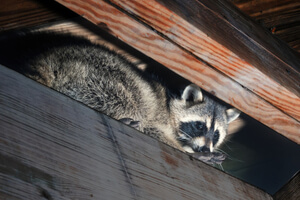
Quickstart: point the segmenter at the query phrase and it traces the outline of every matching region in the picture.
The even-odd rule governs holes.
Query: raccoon
[[[224,141],[227,131],[228,124],[237,118],[240,112],[234,108],[228,108],[204,94],[199,87],[194,84],[189,84],[181,91],[179,96],[173,91],[161,80],[149,72],[140,69],[119,54],[101,45],[95,44],[86,39],[65,34],[39,32],[28,34],[18,34],[0,42],[0,46],[6,46],[0,50],[0,63],[17,71],[92,108],[111,117],[121,121],[176,148],[190,153],[201,152],[212,153]]]

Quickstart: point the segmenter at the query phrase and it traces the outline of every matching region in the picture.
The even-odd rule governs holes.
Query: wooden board
[[[179,0],[168,1],[166,0],[157,0],[175,13],[204,32],[217,41],[225,46],[240,57],[254,66],[262,72],[292,92],[300,98],[300,86],[299,82],[300,78],[300,60],[296,52],[283,42],[279,40],[270,33],[250,19],[242,15],[242,13],[226,0],[214,0],[216,1],[204,0],[199,1],[193,0],[189,0],[184,2]]]
[[[277,200],[285,200],[289,199],[292,200],[296,200],[300,199],[300,171],[298,171],[298,173],[283,187],[274,195],[274,199]]]
[[[166,8],[156,9],[152,9],[152,17],[148,17],[151,7],[159,6],[150,1],[126,1],[112,0],[124,10],[130,9],[130,13],[131,13],[150,24],[154,28],[169,38],[172,38],[172,41],[192,53],[200,59],[222,72],[256,94],[285,112],[300,122],[300,99],[295,95],[263,73],[252,65],[246,62],[237,55],[216,41],[209,37],[202,31],[186,21]]]
[[[95,1],[89,1],[57,0],[62,4],[88,19],[130,45],[186,78],[197,84],[206,90],[258,120],[297,143],[300,143],[300,125],[299,120],[300,102],[297,92],[293,93],[283,86],[279,84],[253,66],[244,61],[232,52],[208,37],[196,26],[195,26],[168,9],[155,1],[142,1],[146,6],[139,4],[140,1],[130,1],[133,5],[126,1],[110,1],[110,3],[101,0]],[[118,5],[112,5],[112,2],[118,3]],[[270,54],[275,60],[274,54]],[[299,61],[294,59],[292,63]]]
[[[139,132],[93,110],[67,97],[41,85],[0,65],[0,189],[0,199],[104,199],[207,199],[272,199],[269,195],[252,186],[194,159],[189,156]]]
[[[52,22],[57,21],[76,16],[76,14],[69,10],[66,10],[62,5],[56,5],[53,1],[49,0],[42,0],[44,1],[36,0],[2,0],[0,8],[0,32],[8,31],[15,29],[27,28]]]
[[[300,14],[299,16],[300,8],[300,4],[299,0],[259,0],[261,1],[253,0],[229,0],[232,2],[240,9],[245,13],[250,16],[254,18],[257,22],[263,25],[268,30],[290,45],[294,49],[300,53]]]

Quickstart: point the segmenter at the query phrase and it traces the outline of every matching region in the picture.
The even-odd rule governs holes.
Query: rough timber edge
[[[300,192],[299,188],[300,182],[300,171],[298,171],[291,180],[272,196],[276,200],[282,200],[289,199],[294,200],[300,199]]]

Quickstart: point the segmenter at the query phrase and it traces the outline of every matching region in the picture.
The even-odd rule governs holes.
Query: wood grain
[[[3,0],[5,1],[1,1],[0,12],[0,32],[7,31],[14,29],[26,28],[43,24],[64,19],[69,18],[76,16],[76,14],[66,9],[60,5],[55,5],[52,1],[46,0],[42,1],[36,0],[11,0],[7,1]]]
[[[131,14],[138,17],[141,20],[145,22],[171,40],[201,60],[207,63],[211,66],[222,72],[256,94],[284,112],[288,114],[300,122],[300,98],[275,81],[270,78],[255,67],[246,62],[231,51],[212,39],[206,34],[171,11],[157,3],[152,1],[143,1],[135,0],[131,1],[121,0],[110,0],[114,3]]]
[[[291,49],[288,45],[274,37],[270,32],[266,31],[263,27],[259,26],[251,19],[243,16],[241,12],[230,3],[224,0],[217,0],[213,1],[207,0],[198,1],[192,0],[183,1],[177,0],[170,1],[164,0],[156,0],[174,12],[184,19],[192,24],[226,47],[270,77],[295,94],[300,97],[300,86],[299,82],[300,78],[300,61],[297,53]]]
[[[272,199],[269,195],[256,188],[230,176],[201,162],[191,158],[187,155],[155,140],[89,108],[67,97],[41,85],[0,65],[0,199],[6,199],[136,199],[245,199]]]
[[[295,199],[300,199],[300,192],[299,188],[300,184],[300,171],[298,171],[298,173],[283,187],[274,195],[274,199],[277,200],[282,200],[291,199],[291,200]]]
[[[293,48],[300,53],[300,14],[299,16],[300,8],[300,2],[297,0],[280,0],[282,1],[274,0],[265,0],[261,1],[253,0],[229,0],[235,5],[245,13],[253,18],[271,32],[287,43]]]
[[[157,34],[157,31],[153,31],[136,20],[107,3],[103,1],[86,1],[64,0],[57,0],[62,4],[88,19],[95,24],[107,30],[113,35],[169,68],[179,74],[197,84],[204,89],[230,104],[234,106],[263,123],[292,140],[300,144],[300,122],[288,116],[284,113],[249,90],[244,88],[241,84],[226,76],[221,72],[213,69],[205,62],[200,60],[176,45],[172,42]]]

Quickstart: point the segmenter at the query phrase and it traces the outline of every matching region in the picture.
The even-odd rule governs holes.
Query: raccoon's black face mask
[[[194,122],[185,122],[181,123],[180,127],[180,131],[181,130],[189,135],[189,136],[194,137],[205,136],[207,132],[207,127],[205,123],[205,122],[196,121]]]
[[[210,151],[210,148],[205,145],[204,146],[200,146],[196,144],[193,144],[194,140],[198,138],[203,138],[205,144],[208,143],[212,143],[212,146],[215,146],[219,140],[220,136],[219,131],[217,130],[212,133],[208,134],[208,128],[205,122],[198,121],[195,121],[191,122],[185,122],[181,123],[180,127],[180,131],[184,133],[186,137],[180,138],[181,143],[182,141],[183,146],[187,145],[192,147],[193,151],[198,152],[206,151]]]
[[[236,109],[228,109],[224,106],[205,96],[204,97],[199,87],[194,84],[187,86],[182,95],[181,101],[173,102],[173,111],[177,116],[177,122],[179,130],[178,133],[178,139],[181,143],[184,150],[191,153],[198,152],[211,152],[224,141],[224,139],[227,134],[227,128],[229,123],[238,117],[240,112]]]
[[[218,143],[220,138],[220,134],[219,130],[209,130],[206,123],[205,122],[197,121],[193,121],[191,122],[184,122],[180,124],[180,129],[181,133],[184,133],[185,137],[180,137],[179,139],[183,146],[190,146],[194,152],[211,152],[213,151],[213,147]]]

